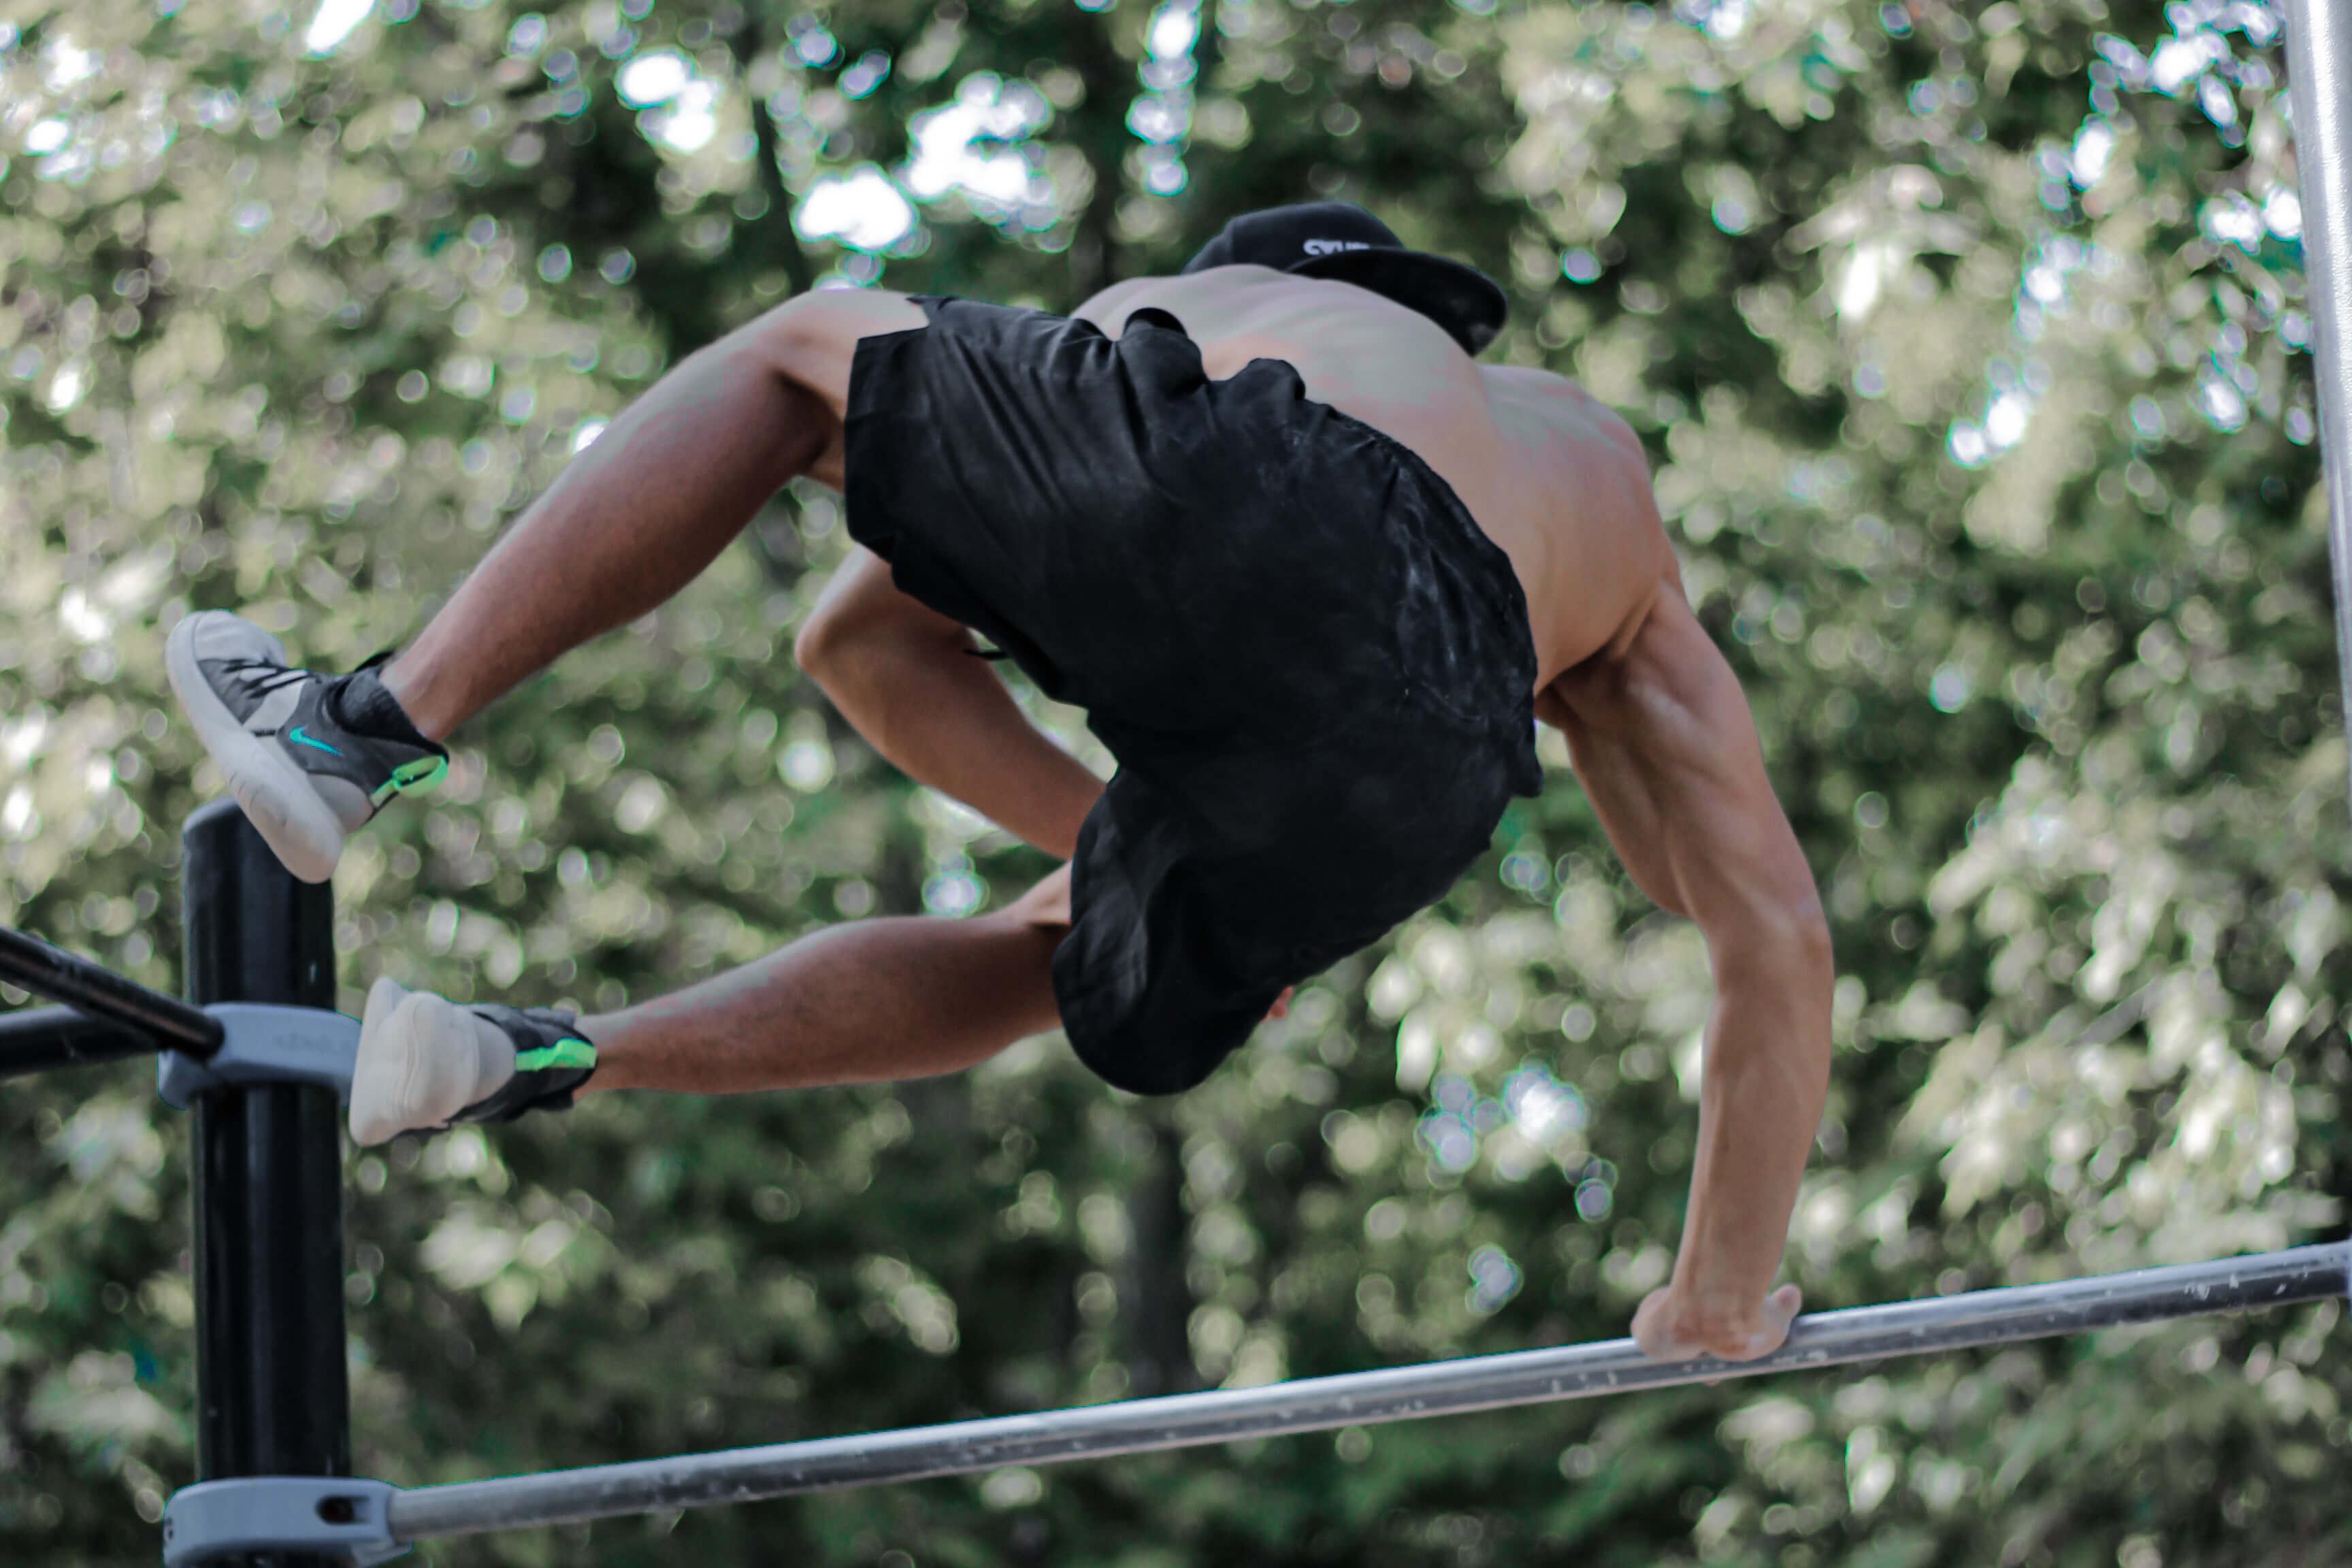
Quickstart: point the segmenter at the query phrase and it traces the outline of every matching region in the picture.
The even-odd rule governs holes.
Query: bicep
[[[1610,838],[1636,880],[1661,906],[1716,930],[1820,918],[1812,877],[1766,774],[1753,717],[1736,677],[1679,594],[1667,590],[1623,651],[1599,658],[1562,677],[1556,688],[1572,762]]]

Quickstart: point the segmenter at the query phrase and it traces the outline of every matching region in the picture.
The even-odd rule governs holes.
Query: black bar
[[[349,1406],[345,1360],[340,1113],[333,1092],[315,1086],[265,1084],[206,1090],[191,1107],[195,1231],[199,1475],[204,1480],[254,1475],[347,1477],[350,1472]],[[233,802],[216,801],[191,815],[183,834],[188,990],[198,1004],[243,1001],[331,1008],[335,999],[331,889],[299,882],[285,870]],[[322,1556],[248,1555],[230,1561],[257,1565],[327,1564]]]
[[[23,1008],[0,1015],[0,1079],[58,1068],[153,1055],[157,1047],[153,1037],[92,1018],[70,1007]]]
[[[0,980],[68,1005],[107,1023],[147,1032],[155,1041],[148,1048],[173,1047],[206,1060],[220,1047],[224,1033],[220,1023],[184,1001],[154,992],[74,954],[21,932],[0,926]]]

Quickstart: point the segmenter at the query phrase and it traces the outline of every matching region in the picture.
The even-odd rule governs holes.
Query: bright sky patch
[[[320,6],[304,36],[305,49],[312,55],[324,55],[335,49],[373,10],[374,0],[320,0]]]

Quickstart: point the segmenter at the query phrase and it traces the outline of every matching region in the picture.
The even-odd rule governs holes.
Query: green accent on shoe
[[[517,1053],[514,1068],[518,1073],[545,1068],[593,1068],[597,1061],[595,1047],[590,1041],[567,1037],[549,1046]]]
[[[295,742],[313,747],[335,755],[341,755],[340,749],[312,737],[306,732],[303,727],[298,725],[289,732],[289,739]]]
[[[419,758],[396,765],[388,778],[371,795],[371,804],[379,807],[396,795],[421,792],[436,785],[446,773],[448,764],[446,757],[435,756]]]

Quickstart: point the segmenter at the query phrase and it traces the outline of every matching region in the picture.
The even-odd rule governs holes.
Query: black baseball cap
[[[1493,279],[1466,264],[1406,247],[1389,226],[1358,205],[1343,202],[1314,202],[1264,209],[1234,217],[1182,268],[1187,274],[1225,265],[1259,265],[1302,276],[1341,280],[1382,295],[1433,319],[1474,357],[1496,337],[1507,316],[1507,298]]]

